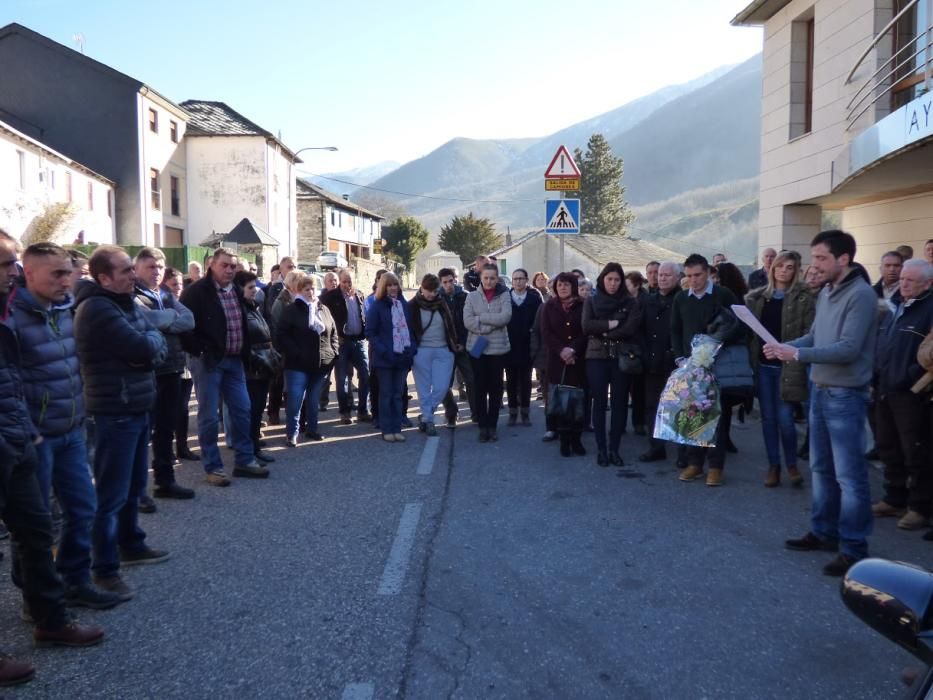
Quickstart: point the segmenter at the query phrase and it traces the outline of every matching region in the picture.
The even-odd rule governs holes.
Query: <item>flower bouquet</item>
[[[654,438],[689,445],[704,447],[713,446],[721,411],[718,385],[711,370],[721,343],[706,335],[698,334],[692,340],[691,356],[671,374],[661,395],[655,423]]]

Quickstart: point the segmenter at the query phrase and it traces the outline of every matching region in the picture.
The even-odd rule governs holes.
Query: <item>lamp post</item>
[[[324,150],[333,152],[340,150],[334,146],[328,146],[326,147],[305,147],[300,149],[294,153],[294,158],[297,160],[298,155],[303,152],[309,150]]]

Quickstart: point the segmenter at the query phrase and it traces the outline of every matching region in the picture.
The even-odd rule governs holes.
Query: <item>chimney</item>
[[[342,196],[345,201],[349,201],[349,194],[343,194]]]

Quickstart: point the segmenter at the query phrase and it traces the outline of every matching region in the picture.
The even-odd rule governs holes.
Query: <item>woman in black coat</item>
[[[546,373],[550,386],[561,384],[583,388],[585,379],[584,362],[587,340],[582,327],[583,302],[578,295],[578,283],[575,275],[561,272],[555,279],[555,295],[543,305],[540,320],[542,341],[546,349],[547,366]],[[583,426],[572,428],[550,425],[548,429],[556,429],[560,436],[560,451],[563,456],[585,455],[586,451],[581,440]]]
[[[520,409],[522,426],[530,426],[531,381],[533,365],[531,346],[532,330],[538,310],[543,302],[540,293],[529,285],[529,278],[526,270],[519,268],[512,272],[512,288],[510,292],[512,311],[511,319],[507,327],[510,344],[510,349],[505,361],[506,384],[509,412],[508,426],[516,425]]]
[[[295,284],[296,299],[284,311],[276,327],[276,341],[284,356],[284,376],[287,399],[286,439],[289,446],[297,446],[300,412],[306,396],[312,397],[306,405],[306,436],[315,441],[320,441],[324,439],[318,430],[319,399],[321,388],[336,358],[339,346],[336,327],[331,313],[317,298],[314,278],[303,274]]]
[[[256,301],[258,276],[248,271],[239,271],[234,278],[234,284],[243,289],[250,352],[245,365],[247,391],[250,401],[250,434],[257,460],[270,463],[275,459],[261,450],[260,440],[262,415],[266,405],[271,380],[278,366],[279,357],[277,352],[273,349],[270,330],[262,312],[262,308]]]

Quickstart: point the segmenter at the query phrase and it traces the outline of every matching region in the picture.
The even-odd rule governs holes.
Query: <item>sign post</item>
[[[558,149],[545,172],[545,191],[560,191],[560,199],[546,201],[546,234],[580,234],[580,199],[565,199],[565,193],[578,191],[581,187],[581,172],[567,148],[562,144]],[[564,272],[565,258],[565,241],[563,235],[560,236],[559,261],[560,271]]]

